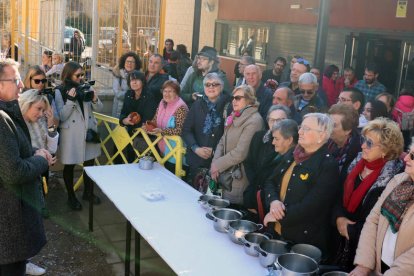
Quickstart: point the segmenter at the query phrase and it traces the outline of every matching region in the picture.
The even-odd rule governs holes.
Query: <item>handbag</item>
[[[192,181],[192,184],[193,188],[197,190],[203,194],[206,194],[211,178],[209,175],[209,170],[206,168],[199,168],[195,176]]]
[[[224,189],[230,192],[232,191],[232,183],[234,179],[242,179],[241,163],[240,163],[233,166],[219,174],[218,181],[217,181],[222,187]],[[227,137],[227,135],[225,135],[224,148],[224,155],[226,155]]]
[[[98,144],[102,141],[101,140],[98,132],[97,132],[92,129],[88,129],[86,135],[85,141],[88,142]]]
[[[351,251],[350,241],[343,237],[341,237],[340,242],[333,260],[333,265],[337,265],[337,266],[341,267],[341,269],[349,271],[350,267],[352,268],[352,264],[354,257]]]

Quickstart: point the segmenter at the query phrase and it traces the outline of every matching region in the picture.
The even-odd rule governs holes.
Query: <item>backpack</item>
[[[413,110],[410,112],[404,112],[401,110],[397,108],[394,109],[397,110],[398,113],[397,122],[400,126],[402,131],[403,130],[410,130],[414,129],[414,110]]]

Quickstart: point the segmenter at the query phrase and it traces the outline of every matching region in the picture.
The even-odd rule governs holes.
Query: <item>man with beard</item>
[[[355,87],[362,91],[365,97],[365,102],[372,101],[370,100],[375,100],[375,97],[379,94],[386,91],[386,87],[384,85],[377,81],[377,79],[379,75],[377,67],[375,64],[370,64],[366,66],[363,80],[358,81]]]
[[[282,74],[287,62],[285,58],[281,57],[277,57],[274,62],[273,67],[272,69],[268,69],[264,71],[263,70],[262,78],[262,82],[265,83],[270,79],[275,80],[277,83],[278,86],[281,82],[281,78]]]

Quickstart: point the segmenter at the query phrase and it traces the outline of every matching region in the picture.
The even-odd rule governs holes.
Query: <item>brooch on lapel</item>
[[[308,179],[309,175],[308,173],[304,174],[300,174],[301,181],[302,179],[303,181]]]

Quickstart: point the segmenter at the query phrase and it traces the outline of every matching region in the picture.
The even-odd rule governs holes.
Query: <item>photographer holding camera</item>
[[[61,76],[63,84],[55,88],[55,99],[60,119],[60,143],[58,153],[59,160],[64,164],[63,176],[68,195],[68,205],[73,210],[81,210],[82,206],[76,197],[73,189],[74,179],[74,166],[83,162],[83,166],[94,166],[94,159],[100,156],[100,139],[97,130],[97,122],[92,111],[99,111],[103,106],[96,93],[91,86],[92,83],[84,83],[83,78],[82,66],[76,62],[67,62],[64,67]],[[94,204],[100,204],[100,199],[92,193],[92,181],[84,172],[84,190],[82,200],[89,200],[92,196]]]

